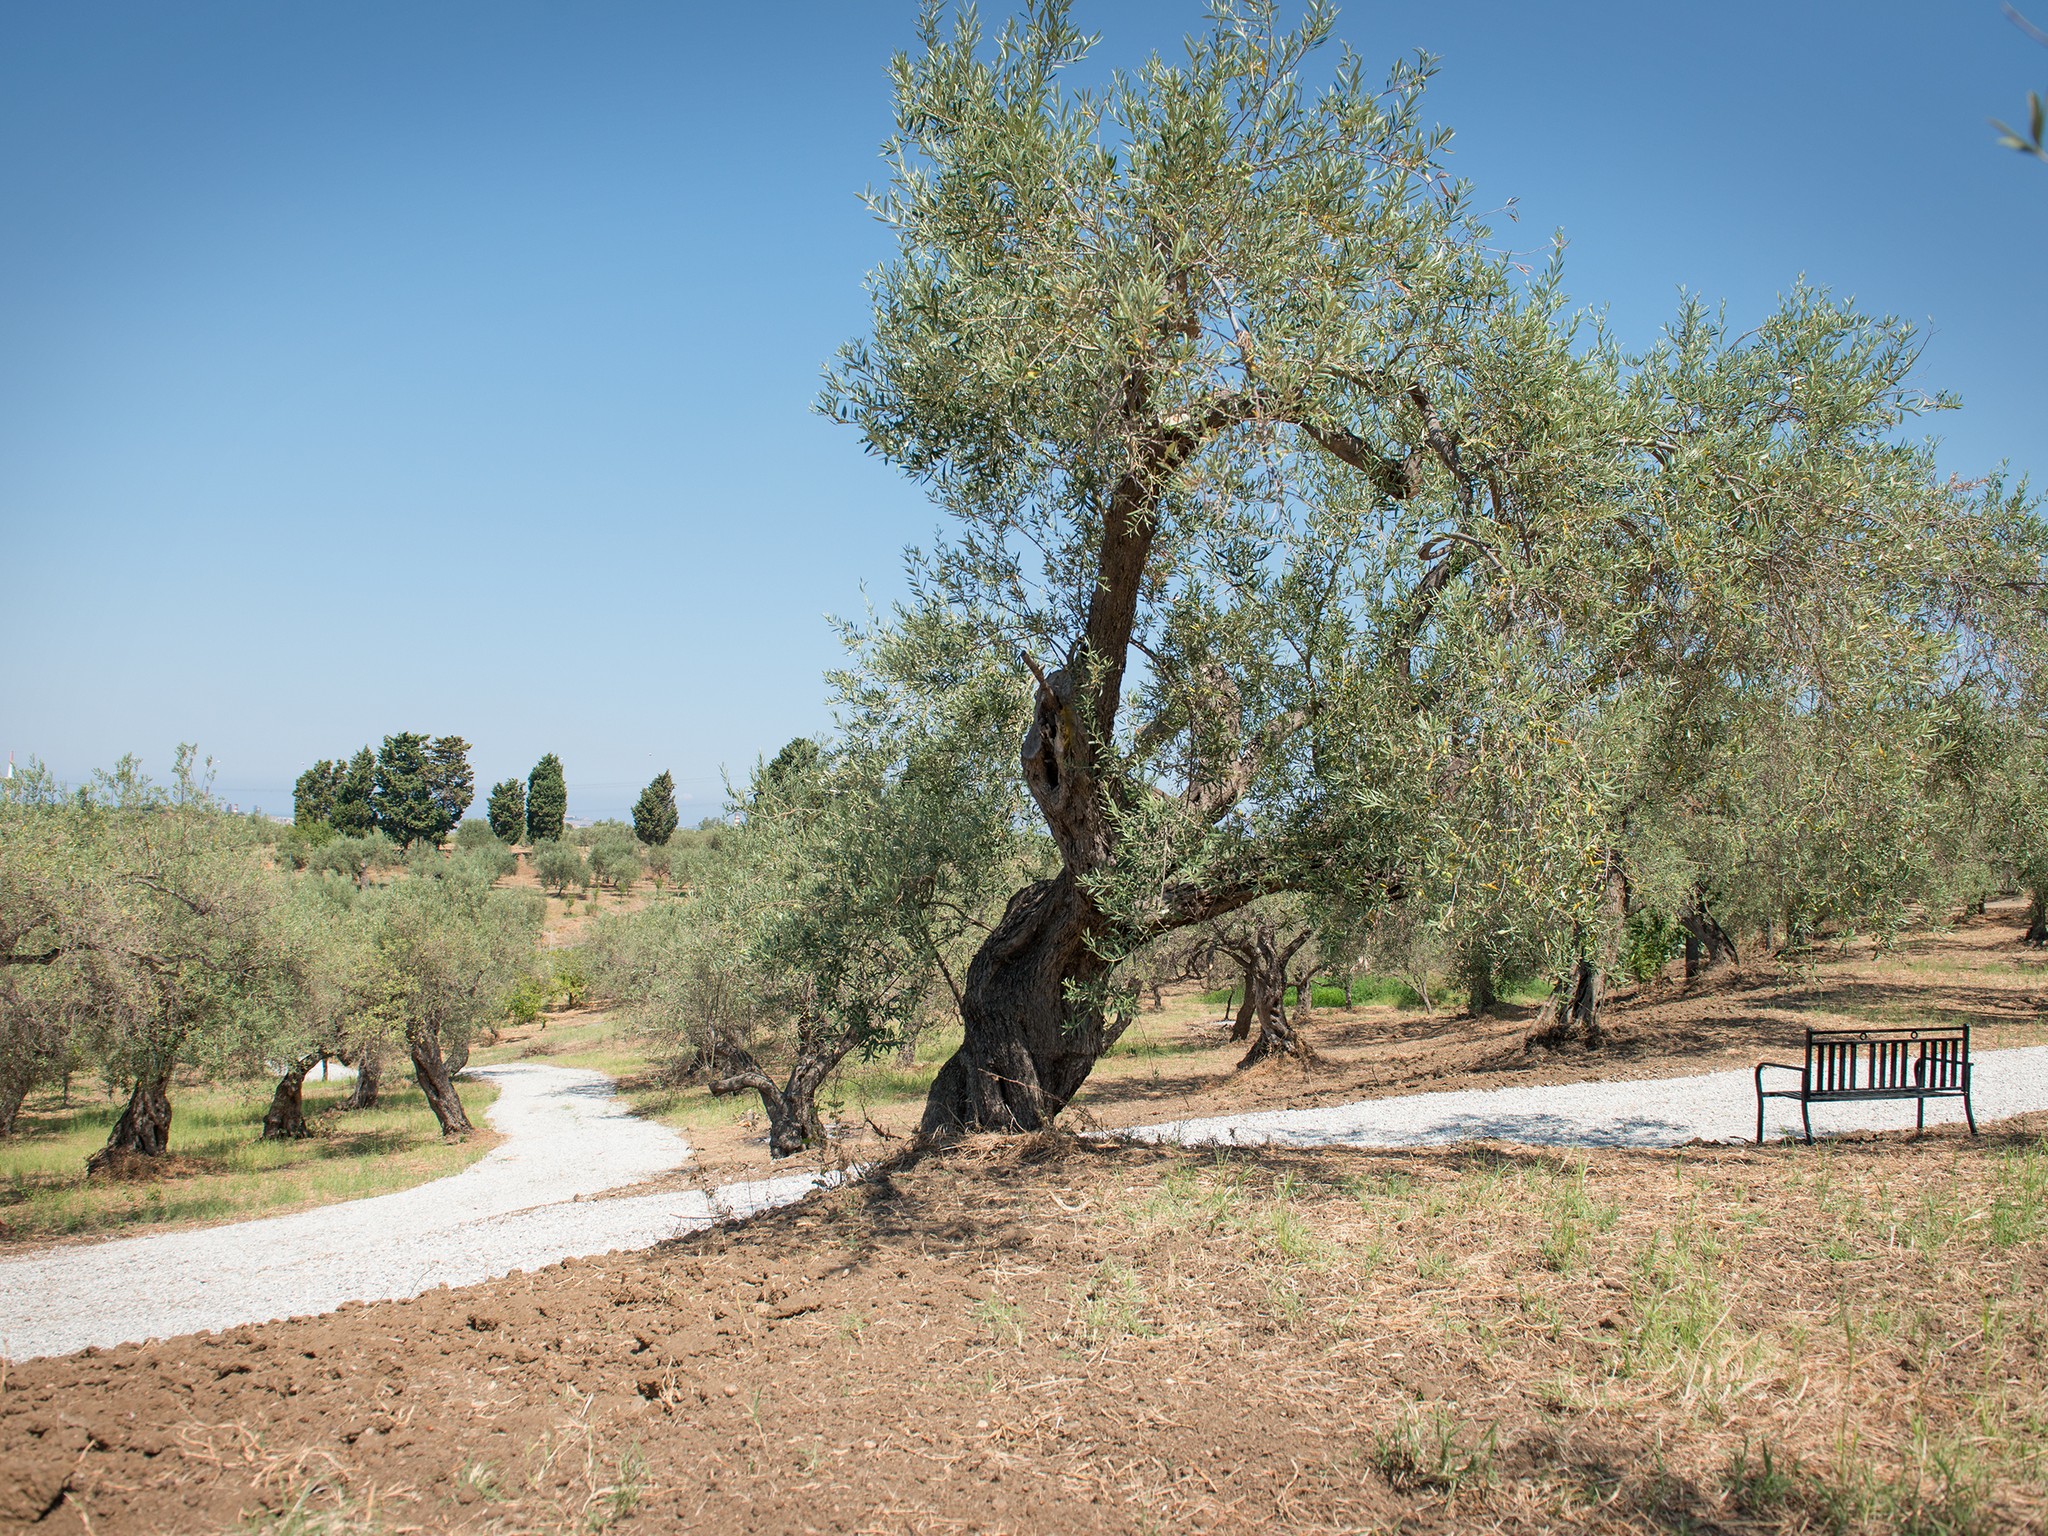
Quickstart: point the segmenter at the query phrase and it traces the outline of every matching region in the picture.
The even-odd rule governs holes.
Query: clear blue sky
[[[225,793],[282,812],[301,766],[404,728],[469,737],[481,787],[554,749],[567,763],[573,813],[616,814],[655,770],[674,770],[689,818],[716,808],[720,770],[827,724],[820,675],[837,653],[824,617],[898,590],[898,551],[935,522],[922,498],[809,409],[823,361],[865,324],[861,279],[887,246],[856,200],[888,123],[884,62],[910,39],[912,4],[223,3],[20,2],[0,16],[0,745],[76,779],[130,749],[162,772],[181,738],[214,754]],[[1929,327],[1923,382],[1960,391],[1967,409],[1941,423],[1950,468],[2048,471],[2048,168],[1996,148],[1986,117],[2018,118],[2028,89],[2048,89],[2048,57],[1983,0],[1679,4],[1409,0],[1348,6],[1340,29],[1369,60],[1424,47],[1444,57],[1432,112],[1457,130],[1453,164],[1491,205],[1517,200],[1515,242],[1537,250],[1561,227],[1572,292],[1645,344],[1687,286],[1752,319],[1801,273]],[[1198,4],[1081,4],[1107,65],[1179,45]]]

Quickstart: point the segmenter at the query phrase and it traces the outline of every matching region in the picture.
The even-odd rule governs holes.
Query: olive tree
[[[1767,587],[1834,577],[1875,604],[1907,541],[1988,500],[1932,477],[1925,454],[1893,449],[1901,423],[1926,402],[1905,381],[1911,333],[1804,289],[1743,335],[1689,306],[1661,345],[1635,356],[1565,307],[1557,264],[1528,276],[1495,248],[1440,162],[1449,135],[1422,115],[1428,63],[1399,63],[1379,90],[1346,52],[1316,89],[1307,73],[1335,18],[1320,5],[1290,34],[1263,0],[1220,4],[1179,63],[1155,57],[1098,92],[1063,84],[1090,46],[1057,2],[1035,6],[990,48],[973,16],[925,11],[919,54],[896,60],[892,186],[873,203],[900,243],[873,281],[874,332],[841,352],[823,406],[933,493],[952,529],[912,564],[913,605],[946,611],[954,633],[1012,663],[1031,703],[1018,754],[1023,780],[1058,853],[1058,871],[1019,890],[964,978],[964,1044],[933,1085],[926,1127],[1036,1128],[1071,1099],[1111,1037],[1120,956],[1284,890],[1359,908],[1425,891],[1484,985],[1514,943],[1540,947],[1524,966],[1560,972],[1600,922],[1618,765],[1601,758],[1603,712],[1635,678],[1752,643],[1746,607]],[[1682,620],[1691,650],[1656,643]]]
[[[488,860],[467,856],[414,870],[406,878],[360,892],[355,912],[363,928],[363,959],[356,986],[362,1012],[379,1023],[410,1057],[418,1082],[445,1135],[462,1135],[472,1128],[452,1079],[466,1058],[472,1031],[504,1014],[512,990],[533,965],[541,924],[540,899],[527,892],[493,889],[494,865]]]

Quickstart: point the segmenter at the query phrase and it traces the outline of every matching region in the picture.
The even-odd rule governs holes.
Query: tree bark
[[[279,1080],[264,1119],[261,1140],[305,1139],[312,1135],[303,1115],[302,1096],[304,1078],[322,1058],[316,1052],[289,1063]]]
[[[1685,932],[1685,977],[1688,982],[1726,963],[1739,962],[1739,955],[1734,943],[1708,909],[1704,894],[1695,894],[1693,911],[1680,916],[1679,921]]]
[[[371,1045],[362,1050],[356,1063],[357,1075],[353,1089],[339,1107],[345,1111],[368,1110],[376,1107],[380,1089],[383,1058],[381,1049]]]
[[[33,1063],[8,1065],[0,1069],[0,1139],[13,1137],[20,1110],[34,1081]]]
[[[962,1000],[964,1042],[938,1073],[929,1092],[921,1130],[926,1135],[945,1135],[971,1129],[1030,1131],[1041,1129],[1067,1104],[1118,1033],[1105,1018],[1097,990],[1109,967],[1089,946],[1100,919],[1070,869],[1019,890],[968,968]]]
[[[473,1127],[467,1117],[441,1052],[437,1027],[412,1024],[407,1031],[407,1042],[417,1081],[437,1119],[444,1137],[465,1136]]]
[[[2048,945],[2048,887],[2031,891],[2031,897],[2028,927],[2023,942],[2035,945]]]
[[[771,1159],[779,1159],[827,1144],[828,1136],[816,1106],[816,1091],[830,1071],[830,1065],[799,1063],[780,1087],[761,1068],[752,1065],[710,1084],[713,1095],[728,1095],[754,1091],[760,1098],[769,1123],[769,1150]]]
[[[168,1067],[149,1069],[138,1079],[123,1110],[114,1125],[104,1147],[87,1159],[88,1172],[99,1172],[120,1161],[125,1155],[160,1156],[167,1152],[173,1113],[169,1095],[170,1071]]]
[[[1257,989],[1251,965],[1247,963],[1244,967],[1242,989],[1244,995],[1234,1019],[1230,1036],[1231,1041],[1245,1041],[1251,1038],[1252,1026],[1257,1013],[1256,993]]]

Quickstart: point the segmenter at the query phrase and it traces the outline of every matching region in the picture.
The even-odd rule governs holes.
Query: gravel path
[[[1139,1127],[1118,1134],[1154,1143],[1382,1147],[1424,1146],[1485,1139],[1537,1145],[1671,1147],[1693,1141],[1730,1142],[1751,1140],[1756,1129],[1753,1072],[1740,1070],[1672,1078],[1427,1093],[1327,1107],[1184,1120]],[[2048,1047],[1973,1052],[1973,1107],[1978,1123],[2048,1108]],[[1912,1128],[1916,1108],[1910,1102],[1874,1101],[1813,1106],[1815,1135]],[[1773,1100],[1767,1103],[1766,1131],[1771,1136],[1799,1131],[1797,1102]],[[1964,1119],[1959,1099],[1930,1101],[1927,1113],[1929,1124]],[[1778,1072],[1765,1086],[1790,1086],[1796,1075]]]
[[[471,1070],[502,1087],[488,1116],[505,1142],[460,1174],[392,1194],[251,1222],[62,1248],[0,1261],[0,1357],[20,1359],[334,1310],[346,1301],[404,1298],[439,1285],[462,1286],[580,1256],[647,1247],[677,1235],[795,1201],[825,1180],[801,1175],[695,1191],[589,1198],[670,1171],[688,1159],[688,1143],[667,1128],[631,1115],[605,1076],[593,1071],[517,1063]],[[1674,1078],[1426,1093],[1338,1106],[1175,1121],[1115,1133],[1154,1143],[1398,1147],[1487,1139],[1538,1145],[1670,1147],[1692,1141],[1742,1141],[1754,1134],[1754,1100],[1748,1070]],[[1974,1102],[1979,1122],[2048,1108],[2048,1046],[1976,1053]],[[1910,1103],[1820,1105],[1813,1113],[1820,1134],[1911,1127]],[[1797,1128],[1797,1106],[1774,1100],[1768,1124],[1774,1134]],[[1959,1102],[1931,1104],[1930,1122],[1962,1119]]]
[[[440,1285],[462,1286],[580,1256],[646,1247],[725,1217],[743,1216],[800,1198],[820,1181],[807,1175],[729,1186],[709,1194],[689,1189],[592,1201],[589,1197],[673,1170],[689,1156],[688,1142],[664,1126],[633,1116],[599,1072],[528,1063],[471,1069],[501,1086],[487,1118],[506,1140],[462,1173],[396,1193],[254,1221],[58,1248],[0,1261],[0,1357],[21,1359],[334,1310],[346,1301],[404,1298]]]

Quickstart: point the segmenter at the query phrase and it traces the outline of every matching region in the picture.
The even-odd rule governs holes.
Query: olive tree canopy
[[[1650,353],[1634,357],[1564,306],[1556,262],[1532,273],[1497,248],[1440,162],[1450,135],[1423,114],[1428,60],[1403,61],[1377,87],[1348,49],[1312,84],[1335,14],[1318,4],[1288,33],[1264,0],[1223,0],[1178,61],[1155,57],[1094,92],[1063,83],[1091,46],[1057,0],[1042,0],[990,41],[972,15],[925,10],[921,52],[895,60],[891,187],[871,200],[900,243],[873,281],[874,332],[842,350],[822,405],[929,490],[951,521],[934,550],[911,554],[913,598],[902,619],[1002,658],[1032,700],[1019,766],[1060,859],[1057,873],[1019,889],[964,978],[964,1044],[933,1086],[926,1128],[1035,1128],[1069,1101],[1112,1036],[1117,962],[1149,941],[1286,889],[1364,905],[1420,889],[1503,930],[1539,909],[1562,950],[1600,914],[1614,790],[1599,725],[1618,692],[1679,668],[1771,671],[1781,642],[1829,636],[1839,666],[1883,665],[1885,644],[1854,645],[1858,620],[1967,601],[1947,570],[1951,528],[1982,526],[1962,547],[1993,546],[2027,521],[2014,498],[1943,482],[1897,429],[1931,401],[1907,384],[1912,335],[1804,287],[1746,335],[1694,304]]]

